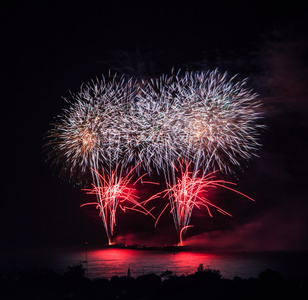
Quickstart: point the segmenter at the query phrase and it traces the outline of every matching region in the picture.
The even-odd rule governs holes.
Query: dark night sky
[[[138,49],[144,57],[151,53],[146,63],[155,62],[154,67],[148,67],[145,72],[153,75],[179,68],[202,69],[218,67],[222,71],[239,74],[239,78],[249,76],[251,85],[259,94],[264,104],[264,121],[268,127],[262,136],[263,148],[259,153],[260,157],[253,160],[243,174],[239,174],[238,189],[256,198],[255,204],[229,194],[224,207],[234,214],[233,218],[217,216],[213,219],[198,214],[191,220],[196,226],[190,230],[188,241],[203,243],[213,249],[285,250],[308,249],[307,192],[307,128],[308,88],[307,49],[305,11],[295,0],[290,7],[278,1],[220,1],[206,2],[200,6],[200,1],[176,2],[172,4],[166,1],[144,1],[138,4],[118,1],[103,1],[99,4],[89,1],[80,4],[75,1],[8,1],[1,1],[0,10],[1,29],[2,137],[2,178],[0,218],[1,222],[1,246],[6,248],[38,246],[67,246],[80,245],[86,241],[96,246],[106,242],[103,226],[94,209],[83,209],[78,206],[87,200],[85,194],[80,189],[62,181],[45,162],[42,152],[43,138],[54,118],[67,105],[61,97],[69,97],[69,90],[76,92],[82,83],[102,74],[107,74],[109,68],[130,66],[136,68],[135,60],[130,59],[120,64],[114,62],[114,57],[123,51],[134,54]],[[138,214],[120,214],[116,233],[119,240],[153,243],[159,240],[165,243],[172,242],[176,236],[171,215],[166,214],[156,230],[152,228],[154,222]]]

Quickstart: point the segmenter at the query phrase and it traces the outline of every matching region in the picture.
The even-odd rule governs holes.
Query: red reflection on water
[[[189,266],[194,266],[198,267],[200,263],[206,263],[215,260],[219,257],[219,254],[213,253],[196,252],[180,251],[178,252],[145,250],[121,249],[115,249],[113,248],[111,249],[93,250],[89,252],[91,259],[95,261],[124,261],[128,262],[135,259],[158,260],[163,261],[170,262],[178,267]]]
[[[105,249],[93,250],[88,251],[88,259],[86,264],[87,276],[90,278],[110,278],[113,276],[127,276],[129,272],[132,277],[136,277],[147,274],[154,273],[158,275],[162,274],[168,270],[177,276],[193,274],[197,272],[201,265],[204,270],[208,269],[219,270],[224,277],[231,278],[239,274],[246,274],[245,257],[241,255],[230,255],[227,253],[221,253],[198,251],[195,252],[186,250],[173,252],[165,249],[150,249],[146,250],[142,249],[104,248]],[[243,273],[243,264],[245,267],[245,273]],[[251,270],[255,273],[258,274],[255,270]],[[258,271],[261,271],[258,265]]]
[[[204,268],[213,268],[213,263],[215,260],[216,262],[219,257],[219,255],[214,253],[194,252],[178,252],[169,258],[172,263],[176,268],[181,269],[187,269],[186,273],[191,273],[197,271],[198,266],[203,263]]]
[[[171,270],[174,274],[181,275],[187,275],[197,272],[199,266],[202,264],[204,269],[219,269],[216,263],[221,266],[221,258],[219,258],[219,254],[199,252],[179,252],[144,250],[122,249],[105,249],[101,250],[94,250],[89,252],[89,272],[92,277],[105,277],[109,278],[114,275],[125,276],[129,267],[133,276],[138,276],[149,273],[153,273],[160,274],[167,270]]]
[[[111,261],[126,260],[135,256],[134,253],[134,251],[129,249],[116,249],[110,248],[112,249],[95,250],[91,251],[90,254],[93,259],[108,261]]]

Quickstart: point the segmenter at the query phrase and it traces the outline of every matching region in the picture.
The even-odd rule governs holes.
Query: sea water
[[[126,276],[129,268],[131,276],[135,277],[146,274],[153,273],[160,275],[167,270],[171,271],[178,276],[191,274],[195,273],[200,265],[205,269],[210,269],[219,270],[223,278],[233,279],[236,275],[242,278],[257,278],[260,273],[267,269],[271,269],[280,272],[286,277],[306,277],[308,268],[308,252],[219,252],[187,251],[171,252],[173,251],[118,249],[106,249],[88,250],[82,251],[62,252],[55,261],[55,265],[60,269],[76,264],[82,263],[86,270],[87,277],[92,278],[110,278],[113,276]]]
[[[39,249],[28,251],[12,252],[3,259],[0,266],[0,271],[4,271],[14,267],[24,268],[51,269],[57,272],[64,273],[68,266],[73,266],[77,264],[83,264],[87,278],[110,278],[113,276],[126,276],[130,269],[130,275],[134,277],[152,273],[159,275],[168,270],[179,276],[191,274],[195,273],[200,265],[205,269],[219,270],[223,278],[232,279],[236,276],[243,278],[257,278],[259,274],[267,269],[270,269],[281,273],[285,278],[308,279],[308,252],[217,252],[195,251],[179,251],[179,252],[156,250],[112,249],[84,249]]]

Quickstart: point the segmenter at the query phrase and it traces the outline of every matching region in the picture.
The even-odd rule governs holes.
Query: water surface
[[[267,269],[271,269],[282,273],[285,278],[291,277],[302,279],[308,279],[308,252],[216,252],[194,251],[182,251],[178,252],[154,250],[110,249],[101,249],[91,250],[77,248],[79,249],[21,249],[2,254],[2,259],[0,263],[0,272],[8,271],[14,268],[46,270],[49,269],[62,273],[66,271],[67,267],[82,263],[86,270],[86,276],[90,278],[110,278],[113,276],[126,276],[129,268],[132,277],[136,277],[144,274],[155,273],[159,275],[168,270],[179,276],[183,274],[186,275],[195,273],[199,265],[202,264],[204,269],[212,269],[219,270],[223,278],[232,279],[236,276],[243,278],[257,278],[260,273]]]
[[[196,272],[199,265],[202,264],[204,269],[212,269],[219,270],[224,278],[232,279],[236,276],[244,278],[257,278],[260,273],[266,269],[270,269],[281,272],[286,277],[304,277],[307,275],[308,263],[308,254],[299,252],[239,252],[223,253],[205,252],[199,251],[195,252],[189,251],[178,252],[141,250],[121,249],[105,249],[101,250],[81,251],[64,254],[58,257],[57,266],[62,269],[66,266],[82,262],[86,269],[88,278],[110,278],[113,276],[126,276],[129,268],[132,276],[136,277],[144,274],[155,273],[159,275],[167,270],[171,271],[178,276],[191,274]]]

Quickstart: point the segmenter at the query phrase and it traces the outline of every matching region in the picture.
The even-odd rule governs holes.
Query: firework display
[[[132,180],[134,168],[125,176],[119,177],[117,175],[117,166],[114,171],[112,171],[110,175],[104,173],[100,174],[94,170],[93,171],[99,177],[99,185],[92,184],[92,189],[83,189],[89,194],[96,194],[98,201],[93,203],[91,202],[81,205],[80,207],[94,204],[97,208],[104,225],[108,240],[109,245],[112,244],[112,238],[114,231],[114,227],[116,224],[116,213],[118,206],[124,211],[127,209],[138,211],[148,215],[148,214],[155,218],[150,211],[145,209],[144,205],[148,200],[140,202],[136,193],[136,189],[129,186]],[[141,178],[138,178],[132,185],[134,186]],[[130,207],[125,205],[128,202],[133,205]]]
[[[83,85],[79,93],[72,95],[73,101],[69,101],[70,107],[63,111],[48,134],[46,145],[48,156],[54,164],[59,166],[61,173],[67,174],[70,179],[86,184],[90,180],[93,184],[93,189],[87,191],[97,196],[97,203],[109,241],[113,233],[116,209],[121,201],[129,201],[148,213],[131,194],[127,187],[133,170],[137,173],[162,174],[167,186],[167,193],[175,225],[181,239],[188,227],[193,208],[205,206],[210,214],[209,207],[216,207],[220,212],[228,214],[211,203],[209,199],[199,196],[208,187],[225,187],[229,182],[214,179],[213,171],[217,170],[227,174],[235,172],[243,166],[245,162],[252,158],[260,147],[258,140],[260,128],[259,120],[261,116],[260,103],[253,92],[245,88],[246,81],[235,82],[235,78],[227,79],[227,73],[221,74],[216,70],[211,72],[190,72],[164,75],[157,79],[141,80],[112,78],[99,80]],[[181,161],[189,162],[184,172]],[[181,176],[175,176],[179,168]]]
[[[196,170],[201,168],[206,172],[217,169],[226,173],[231,173],[242,167],[243,162],[249,160],[256,152],[261,147],[258,141],[259,135],[259,130],[262,125],[257,124],[261,114],[259,109],[260,103],[256,98],[256,94],[244,88],[246,81],[233,82],[234,78],[227,80],[227,73],[221,74],[215,71],[209,73],[197,72],[186,73],[184,77],[177,82],[179,92],[178,95],[182,103],[186,104],[186,124],[183,136],[186,138],[187,148],[192,161],[195,163]]]
[[[176,184],[171,185],[167,183],[167,188],[164,192],[164,197],[168,196],[171,209],[170,210],[173,216],[175,226],[179,236],[180,246],[183,242],[183,237],[188,227],[190,227],[189,223],[194,207],[200,209],[205,207],[209,215],[212,217],[211,208],[216,209],[219,213],[230,216],[231,214],[211,202],[207,195],[211,189],[224,188],[239,194],[253,201],[253,199],[242,193],[230,187],[230,185],[236,185],[234,183],[220,179],[216,179],[217,171],[214,171],[202,177],[198,177],[198,172],[195,174],[189,170],[189,166],[186,161],[185,165],[180,161],[180,170],[176,170],[179,175],[176,177]],[[161,215],[157,219],[155,225],[156,225]],[[167,205],[164,210],[169,206]]]
[[[181,147],[185,146],[180,142],[182,134],[182,127],[179,126],[181,115],[185,113],[172,96],[172,77],[162,76],[158,81],[151,80],[147,82],[142,82],[140,86],[140,91],[132,104],[130,126],[129,131],[123,134],[128,137],[125,141],[125,153],[123,153],[123,161],[124,165],[134,164],[142,162],[141,167],[150,174],[155,170],[158,173],[165,170],[171,164],[179,158],[186,151]]]
[[[127,104],[132,96],[133,91],[130,87],[133,83],[122,80],[117,83],[114,78],[107,83],[104,77],[101,81],[92,82],[82,87],[80,93],[72,95],[73,101],[68,103],[72,105],[62,113],[54,124],[54,128],[49,131],[46,144],[47,153],[47,157],[54,164],[60,168],[60,173],[67,177],[71,180],[81,184],[87,181],[89,173],[94,174],[92,170],[115,167],[118,163],[123,136],[122,132],[125,125]]]

